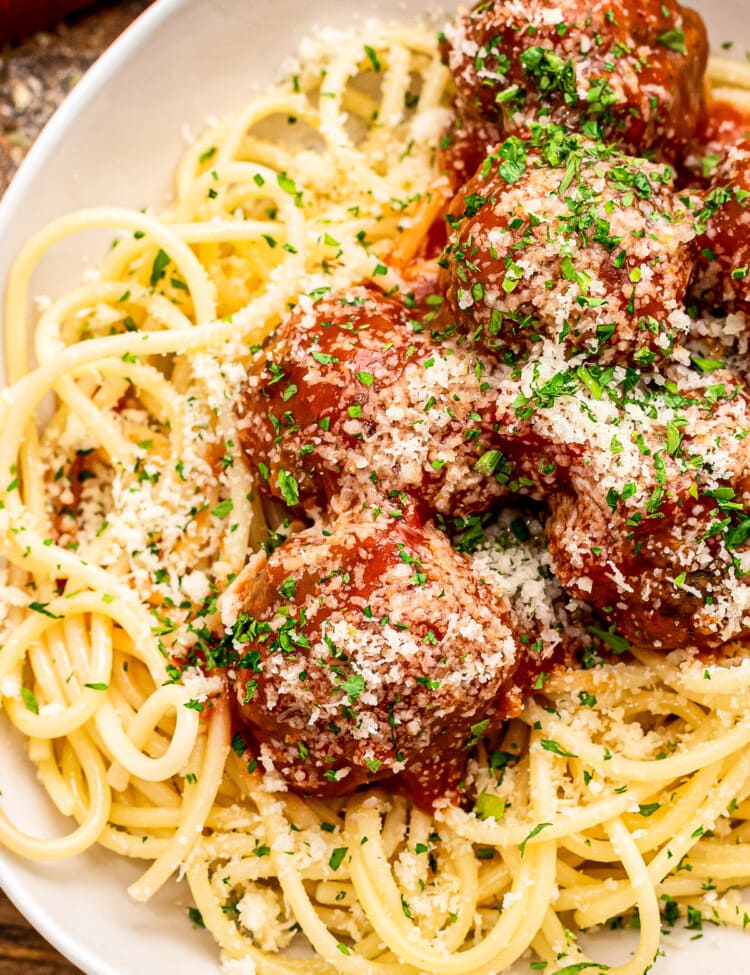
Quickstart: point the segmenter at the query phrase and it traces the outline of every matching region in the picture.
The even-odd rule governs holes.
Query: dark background
[[[102,52],[149,4],[149,0],[112,0],[88,5],[84,12],[70,16],[53,28],[10,42],[4,38],[21,19],[8,10],[28,11],[32,8],[45,8],[53,12],[64,4],[62,0],[0,0],[0,196],[4,191],[22,158],[50,116],[88,68]],[[32,20],[39,21],[38,10]],[[77,0],[63,0],[71,5]]]

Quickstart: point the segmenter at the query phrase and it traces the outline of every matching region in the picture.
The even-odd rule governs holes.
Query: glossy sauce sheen
[[[374,503],[393,492],[407,496],[422,510],[463,516],[486,509],[490,500],[505,493],[501,484],[492,484],[474,468],[493,438],[495,399],[484,376],[485,366],[447,341],[438,344],[422,322],[396,301],[364,289],[355,289],[319,302],[293,314],[278,331],[273,345],[259,354],[257,371],[250,377],[238,407],[238,436],[248,458],[264,457],[269,473],[260,472],[271,494],[286,502],[283,471],[294,471],[300,506],[309,510],[330,505],[339,513],[367,499]]]
[[[574,663],[577,648],[593,640],[597,653],[624,652],[631,644],[712,652],[750,627],[750,515],[750,404],[732,336],[744,334],[741,317],[725,335],[717,318],[749,307],[746,260],[750,159],[741,118],[717,104],[703,105],[707,38],[699,16],[675,3],[505,1],[481,3],[446,30],[442,52],[456,82],[455,118],[441,141],[440,164],[456,196],[428,235],[413,269],[404,268],[405,294],[386,297],[360,286],[316,300],[304,295],[252,365],[236,411],[240,444],[262,492],[314,523],[244,572],[223,598],[226,635],[243,661],[233,684],[239,725],[267,773],[302,791],[335,796],[372,782],[387,782],[425,806],[456,791],[473,744],[499,727],[554,665]],[[449,538],[510,505],[543,520],[558,587],[549,598],[555,625],[535,620],[534,606],[515,604],[513,575],[493,574],[490,540],[478,561],[452,548]],[[446,243],[436,263],[428,259],[443,239]]]
[[[614,140],[636,155],[653,148],[669,160],[680,154],[692,136],[702,107],[702,78],[708,55],[706,30],[699,16],[672,0],[666,3],[640,3],[635,0],[563,0],[554,4],[540,0],[509,3],[481,3],[447,30],[446,57],[456,83],[456,131],[467,149],[466,176],[501,137],[526,134],[540,118],[609,142]]]
[[[250,645],[260,652],[252,667],[241,670],[237,682],[241,714],[261,753],[287,781],[318,794],[335,795],[407,768],[410,779],[420,783],[420,794],[434,798],[457,773],[456,759],[462,757],[468,727],[484,719],[491,704],[493,727],[517,707],[519,696],[511,680],[519,658],[510,612],[499,597],[469,572],[465,557],[454,551],[443,534],[413,517],[393,518],[368,511],[341,517],[327,530],[312,528],[294,537],[271,556],[264,568],[238,584],[236,599],[253,624]]]

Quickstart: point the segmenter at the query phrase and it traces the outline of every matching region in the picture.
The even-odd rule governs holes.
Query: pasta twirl
[[[245,958],[259,973],[340,972],[362,975],[476,975],[505,969],[530,950],[544,972],[600,972],[571,934],[572,927],[638,925],[639,944],[613,975],[640,975],[654,960],[663,923],[747,925],[750,909],[736,888],[750,880],[750,662],[743,646],[721,664],[636,650],[627,659],[551,676],[493,746],[478,741],[469,770],[480,802],[469,809],[442,803],[433,815],[377,786],[347,799],[304,799],[293,794],[234,737],[221,679],[194,665],[180,673],[173,660],[210,654],[219,594],[244,567],[248,552],[272,547],[298,528],[281,508],[261,501],[250,473],[237,459],[232,409],[251,355],[303,294],[312,299],[360,281],[409,290],[409,269],[450,192],[435,163],[438,140],[449,118],[450,79],[426,28],[370,25],[363,32],[323,34],[305,46],[293,77],[196,140],[179,166],[173,206],[159,216],[106,207],[58,219],[27,244],[14,267],[5,303],[9,386],[0,401],[1,547],[6,562],[4,640],[0,656],[0,689],[6,717],[28,738],[30,755],[53,804],[72,820],[69,834],[58,840],[37,839],[0,814],[0,842],[15,853],[40,860],[66,858],[96,843],[121,855],[152,861],[130,892],[146,902],[173,873],[185,874],[201,921],[211,930],[227,963]],[[44,253],[80,230],[105,227],[117,235],[96,277],[43,308],[35,332],[35,367],[26,359],[26,307],[31,272]],[[750,90],[748,70],[716,62],[713,75],[718,84]],[[315,950],[314,960],[279,953],[300,930]],[[53,415],[41,425],[36,416],[50,389],[56,394]]]

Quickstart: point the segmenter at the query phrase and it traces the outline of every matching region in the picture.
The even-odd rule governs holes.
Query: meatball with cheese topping
[[[358,287],[314,303],[307,300],[285,321],[251,368],[237,407],[239,438],[249,463],[258,470],[265,490],[289,504],[343,512],[368,500],[374,503],[393,492],[413,497],[428,510],[458,514],[484,510],[507,489],[483,467],[482,458],[493,443],[494,397],[484,364],[448,342],[436,343],[417,321],[412,321],[402,303]]]
[[[706,197],[705,206],[699,217],[706,228],[700,239],[701,249],[692,288],[692,295],[700,303],[713,311],[750,313],[750,139],[745,139],[735,146],[728,147],[712,176],[712,186]]]
[[[485,583],[435,526],[367,512],[346,515],[323,529],[315,526],[291,538],[262,565],[248,568],[223,597],[222,618],[243,658],[235,684],[241,722],[267,769],[273,768],[294,788],[320,795],[344,795],[362,784],[404,773],[409,792],[425,805],[455,785],[464,770],[468,745],[518,709],[519,691],[512,681],[521,652],[511,611],[497,589]]]
[[[703,106],[703,80],[708,54],[707,33],[700,17],[674,0],[596,0],[586,3],[576,0],[492,0],[478,4],[446,30],[445,57],[455,81],[458,137],[463,128],[480,140],[512,134],[526,136],[536,121],[559,123],[595,139],[619,143],[625,150],[640,154],[652,150],[662,158],[677,159],[694,132]]]
[[[661,386],[629,392],[622,401],[617,424],[597,434],[592,422],[581,421],[591,437],[588,448],[578,461],[561,470],[547,500],[551,511],[546,527],[560,582],[572,594],[604,612],[612,627],[611,645],[624,650],[629,643],[669,650],[682,647],[714,648],[740,636],[750,625],[750,589],[745,578],[750,566],[750,450],[747,439],[750,428],[750,399],[732,372],[714,372],[709,378],[681,368]]]
[[[701,204],[690,196],[676,196],[671,167],[625,156],[604,146],[552,128],[538,131],[531,144],[512,138],[498,147],[454,201],[448,219],[452,229],[442,263],[442,281],[452,313],[472,339],[497,353],[525,351],[546,338],[563,345],[569,352],[595,354],[600,361],[633,361],[645,365],[669,352],[691,322],[681,309],[694,261],[695,237],[693,210]]]

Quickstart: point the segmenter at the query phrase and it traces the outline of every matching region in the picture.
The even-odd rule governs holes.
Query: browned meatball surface
[[[527,134],[535,121],[560,123],[593,139],[620,143],[626,150],[641,154],[651,149],[662,158],[675,159],[695,131],[703,101],[703,79],[708,53],[706,30],[699,16],[673,0],[522,0],[481,2],[446,30],[446,59],[455,79],[458,128],[478,129],[479,139],[498,135]]]
[[[484,510],[507,489],[481,461],[493,441],[494,396],[488,371],[478,359],[449,342],[436,343],[420,323],[411,320],[402,304],[358,287],[313,304],[309,302],[288,318],[251,368],[237,410],[240,442],[251,465],[258,470],[265,490],[291,504],[345,511],[366,501],[382,500],[392,492],[406,493],[428,509],[455,514]]]
[[[314,527],[292,538],[256,570],[249,570],[224,597],[223,617],[244,660],[235,685],[242,723],[260,750],[260,759],[267,771],[274,769],[292,787],[322,795],[346,794],[362,784],[405,772],[418,795],[430,800],[455,785],[465,765],[467,745],[517,707],[518,691],[511,680],[522,656],[512,615],[504,598],[476,572],[436,528],[367,511],[340,518],[325,529]]]
[[[717,168],[729,147],[738,146],[750,137],[750,114],[742,105],[720,98],[708,97],[706,107],[706,112],[702,117],[695,135],[694,142],[683,162],[688,172],[689,181],[710,187],[717,175]]]
[[[604,419],[605,410],[598,410],[598,420],[580,420],[588,445],[575,462],[557,468],[557,487],[548,494],[551,513],[546,525],[560,583],[572,594],[601,610],[627,646],[627,641],[661,649],[695,646],[704,650],[737,638],[750,624],[750,589],[744,577],[750,567],[750,516],[750,452],[747,439],[750,428],[750,401],[732,373],[718,372],[706,377],[681,367],[673,370],[666,384],[632,390],[620,400],[613,424],[598,433],[594,424]],[[561,436],[561,422],[549,417],[546,422],[552,438]]]
[[[695,230],[692,210],[699,202],[674,192],[672,168],[629,157],[553,128],[538,132],[534,145],[511,138],[497,148],[454,201],[449,218],[452,230],[443,260],[443,282],[452,313],[484,349],[523,351],[548,338],[574,352],[594,353],[600,361],[633,360],[645,365],[668,352],[690,324],[682,305],[693,263]]]
[[[701,249],[691,294],[701,305],[717,312],[737,312],[750,313],[750,140],[743,140],[738,145],[727,148],[721,161],[712,174],[712,188],[707,197],[703,216],[706,226],[700,240]]]

